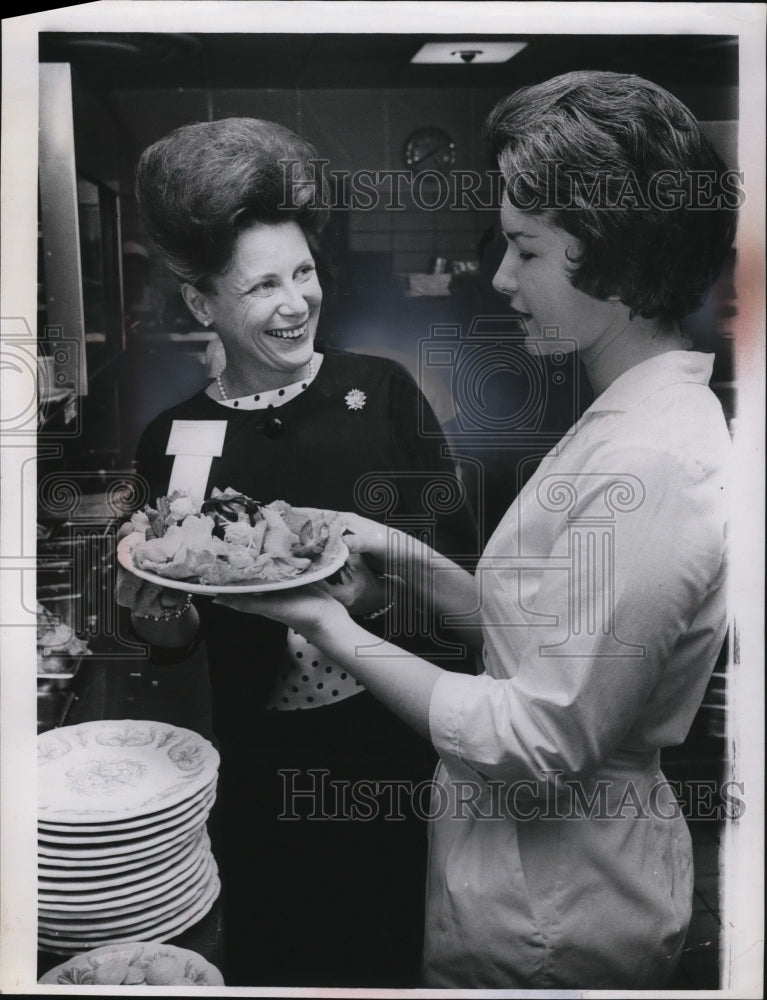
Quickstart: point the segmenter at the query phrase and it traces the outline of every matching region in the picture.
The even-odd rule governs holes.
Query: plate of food
[[[224,491],[215,489],[209,499],[196,506],[185,491],[176,491],[133,515],[130,523],[133,530],[118,542],[117,557],[121,566],[138,577],[161,587],[202,595],[259,593],[292,588],[327,578],[339,569],[348,559],[348,550],[342,539],[342,529],[339,516],[314,508],[294,507],[280,499],[264,505],[229,488]]]

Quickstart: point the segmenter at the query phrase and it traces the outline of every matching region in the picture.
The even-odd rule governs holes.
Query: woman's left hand
[[[385,577],[371,569],[363,556],[358,553],[350,552],[347,560],[341,568],[330,577],[320,582],[320,586],[328,592],[354,615],[364,615],[379,609],[386,603],[387,593],[387,582]]]
[[[332,630],[333,622],[348,618],[348,612],[330,593],[318,584],[308,584],[294,589],[253,595],[219,596],[212,602],[241,612],[260,615],[282,622],[292,628],[309,641],[320,632],[326,629]]]

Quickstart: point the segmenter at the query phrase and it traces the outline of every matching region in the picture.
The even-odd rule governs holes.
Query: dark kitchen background
[[[50,654],[38,660],[39,729],[101,717],[159,718],[205,730],[204,664],[198,649],[194,662],[166,668],[148,661],[112,604],[114,526],[138,495],[131,464],[139,432],[155,414],[203,387],[214,371],[210,332],[199,329],[185,309],[175,281],[163,268],[139,220],[132,188],[140,151],[177,125],[232,116],[254,116],[281,122],[315,144],[328,169],[346,177],[357,171],[404,171],[406,141],[418,128],[439,128],[454,142],[454,170],[486,173],[494,168],[478,136],[487,113],[498,99],[517,88],[576,68],[637,73],[669,89],[697,115],[729,168],[737,168],[738,39],[717,36],[493,35],[492,40],[526,43],[508,63],[413,64],[410,60],[425,42],[451,40],[426,35],[65,33],[40,33],[41,121],[38,317],[41,394],[38,600],[70,629],[55,670]],[[444,330],[472,357],[514,331],[514,319],[490,285],[496,205],[473,211],[452,211],[449,201],[430,211],[405,194],[403,210],[387,210],[385,195],[374,210],[346,210],[341,188],[323,248],[336,276],[335,292],[324,305],[320,334],[326,344],[395,358],[417,376],[461,457],[484,468],[485,490],[479,507],[486,537],[518,490],[523,467],[573,422],[591,399],[577,367],[561,382],[547,376],[529,444],[512,447],[494,432],[530,406],[526,388],[502,369],[489,374],[474,411],[459,413],[454,390],[457,372],[423,364],[425,343]],[[716,987],[719,913],[716,885],[719,824],[696,816],[689,806],[699,856],[696,913],[679,988]],[[717,781],[724,768],[727,643],[704,704],[686,744],[666,755],[665,771],[672,780]],[[730,322],[737,309],[729,270],[689,325],[716,358],[714,387],[730,420],[736,412]],[[483,40],[461,34],[460,47]]]

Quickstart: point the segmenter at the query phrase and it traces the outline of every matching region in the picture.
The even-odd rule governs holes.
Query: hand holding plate
[[[354,615],[365,615],[381,608],[387,601],[386,578],[372,569],[363,555],[358,553],[350,553],[346,563],[333,575],[319,584]]]
[[[342,526],[342,538],[350,553],[363,553],[370,556],[378,563],[385,564],[389,543],[389,537],[392,529],[380,523],[353,513],[347,513],[340,515]]]
[[[332,627],[332,622],[338,620],[338,615],[348,620],[348,611],[320,584],[314,583],[288,590],[272,592],[268,594],[220,596],[214,599],[213,603],[222,605],[244,613],[261,615],[286,624],[309,641],[321,631]]]

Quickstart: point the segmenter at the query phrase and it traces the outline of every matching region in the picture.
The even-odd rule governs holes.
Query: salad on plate
[[[348,552],[342,540],[342,529],[336,516],[315,508],[296,508],[281,499],[265,504],[228,488],[223,491],[214,488],[210,498],[197,507],[186,491],[176,491],[133,514],[130,523],[132,530],[119,544],[118,557],[123,566],[145,579],[159,578],[165,586],[182,583],[213,589],[235,585],[294,585],[330,575],[345,562]]]

